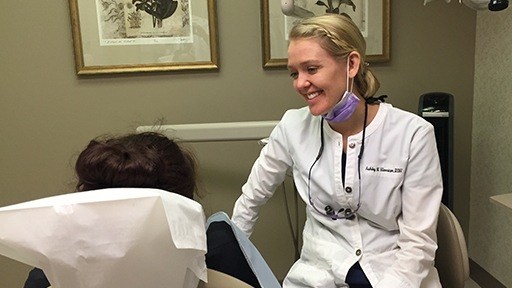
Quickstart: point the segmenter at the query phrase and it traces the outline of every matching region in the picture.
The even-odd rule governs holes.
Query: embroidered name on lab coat
[[[366,166],[365,170],[368,171],[383,173],[403,173],[403,168],[397,167],[382,167]]]

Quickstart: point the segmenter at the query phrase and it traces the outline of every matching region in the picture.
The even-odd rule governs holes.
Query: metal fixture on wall
[[[504,10],[509,7],[508,6],[509,2],[508,0],[459,0],[459,3],[462,3],[472,9],[477,10],[481,10],[500,11]],[[430,2],[434,1],[436,0],[424,0],[424,5],[425,5]],[[444,0],[448,3],[452,0]]]
[[[508,8],[508,0],[491,0],[488,5],[488,9],[492,11],[500,11],[505,9]]]

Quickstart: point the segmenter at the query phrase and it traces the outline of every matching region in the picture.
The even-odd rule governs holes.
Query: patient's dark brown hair
[[[176,193],[192,199],[197,189],[196,182],[196,162],[193,154],[181,148],[177,143],[163,135],[151,132],[136,134],[131,134],[124,136],[92,140],[80,154],[76,162],[75,169],[78,179],[76,190],[83,191],[110,188],[128,187],[145,188],[156,188]]]

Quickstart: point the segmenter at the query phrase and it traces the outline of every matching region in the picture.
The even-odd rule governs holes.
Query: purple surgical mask
[[[321,116],[326,120],[330,122],[343,122],[351,117],[360,101],[359,97],[356,96],[352,91],[353,85],[353,81],[350,87],[350,91],[346,90],[340,101],[327,113]],[[349,64],[347,59],[347,89],[349,82]]]

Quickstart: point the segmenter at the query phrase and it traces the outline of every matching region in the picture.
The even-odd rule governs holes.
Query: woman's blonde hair
[[[361,57],[361,61],[358,73],[355,77],[354,81],[356,88],[363,97],[366,98],[374,96],[380,86],[378,79],[366,65],[365,57],[366,43],[359,29],[348,15],[327,14],[313,17],[302,20],[295,25],[290,32],[289,37],[290,41],[295,39],[308,38],[318,39],[320,46],[335,58],[346,59],[351,52],[355,51],[359,53]]]

